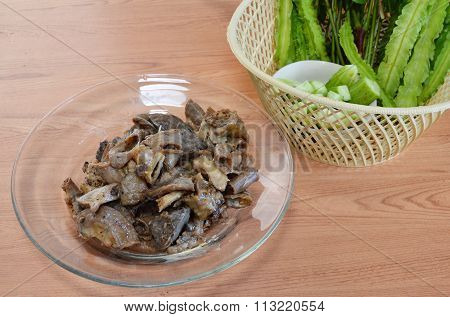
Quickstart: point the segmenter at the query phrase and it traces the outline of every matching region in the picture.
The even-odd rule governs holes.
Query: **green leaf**
[[[403,84],[399,89],[398,94],[395,101],[398,107],[413,107],[418,105],[418,96],[420,96],[422,92],[422,85],[428,77],[430,72],[430,61],[433,57],[435,48],[434,42],[443,28],[446,13],[446,9],[448,5],[448,0],[431,0],[429,4],[431,9],[426,25],[423,29],[416,44],[411,58],[405,69]]]
[[[390,98],[394,96],[400,84],[400,82],[405,68],[407,64],[413,47],[416,41],[424,21],[426,17],[428,1],[420,0],[411,0],[403,9],[401,14],[396,22],[396,26],[386,47],[384,59],[378,69],[378,74],[379,82]]]
[[[351,63],[357,67],[361,75],[370,79],[377,82],[377,77],[374,70],[365,62],[359,54],[356,46],[354,40],[349,18],[348,17],[341,27],[339,33],[340,43],[347,57]],[[395,107],[394,101],[388,96],[384,90],[380,86],[380,97],[385,107]]]
[[[366,0],[353,0],[354,3],[360,4],[364,4],[368,1]]]

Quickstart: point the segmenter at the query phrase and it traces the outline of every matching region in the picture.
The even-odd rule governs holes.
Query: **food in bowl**
[[[83,164],[85,179],[78,187],[70,177],[64,181],[62,188],[66,194],[66,202],[70,209],[80,235],[84,239],[96,239],[106,248],[136,250],[149,254],[178,253],[202,244],[205,233],[227,217],[227,208],[243,208],[252,205],[252,196],[245,190],[259,179],[258,172],[253,166],[253,157],[247,152],[248,138],[246,127],[236,112],[225,109],[216,111],[209,107],[206,112],[194,100],[188,100],[185,109],[186,122],[173,115],[165,113],[139,114],[133,118],[133,125],[122,136],[100,142],[94,161]]]

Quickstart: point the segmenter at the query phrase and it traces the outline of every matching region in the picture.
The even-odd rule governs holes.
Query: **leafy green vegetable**
[[[438,89],[440,85],[444,82],[445,78],[449,71],[450,67],[450,40],[448,40],[438,56],[437,56],[434,67],[431,73],[429,78],[427,80],[424,85],[423,91],[419,99],[419,103],[421,104],[427,101]]]
[[[398,90],[398,94],[395,100],[398,107],[413,107],[417,106],[418,102],[417,98],[422,94],[422,85],[426,80],[429,75],[430,69],[429,70],[430,60],[433,58],[435,46],[434,41],[442,30],[446,14],[446,9],[449,3],[448,0],[431,0],[430,2],[431,12],[427,21],[426,27],[424,27],[414,48],[413,54],[405,69],[403,84]]]
[[[314,50],[314,55],[320,59],[325,61],[329,60],[326,50],[325,43],[325,39],[318,21],[317,16],[317,11],[314,7],[313,0],[295,0],[295,2],[302,25],[303,26],[307,41],[311,44],[310,50]]]
[[[378,69],[378,77],[381,85],[389,97],[394,97],[399,85],[405,68],[409,59],[413,47],[421,29],[426,16],[427,11],[428,1],[420,0],[411,0],[408,4],[404,6],[401,14],[396,22],[396,26],[394,29],[386,48],[384,59]]]
[[[306,42],[305,41],[305,37],[303,32],[302,25],[300,18],[297,12],[294,7],[291,16],[291,23],[292,27],[291,32],[291,45],[295,47],[295,61],[300,60],[308,60],[309,56]]]
[[[277,27],[276,46],[275,57],[277,61],[280,68],[284,66],[288,63],[289,55],[289,51],[291,36],[291,14],[293,6],[291,0],[279,0],[278,5]]]
[[[439,36],[435,43],[436,48],[435,51],[435,56],[438,56],[445,45],[446,42],[449,41],[449,37],[450,37],[449,33],[450,29],[450,4],[447,8],[447,11],[443,30]],[[434,66],[434,62],[433,60],[432,66]]]
[[[342,26],[340,30],[340,43],[349,61],[357,67],[361,75],[370,79],[376,81],[377,78],[375,72],[361,57],[358,52],[355,44],[349,19],[347,19]],[[395,107],[394,101],[385,93],[383,89],[380,89],[380,96],[384,107]]]

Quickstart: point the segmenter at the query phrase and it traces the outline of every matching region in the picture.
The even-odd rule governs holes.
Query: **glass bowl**
[[[94,86],[66,100],[43,118],[27,137],[14,164],[11,184],[13,205],[18,219],[25,232],[38,249],[63,268],[83,277],[99,282],[115,285],[135,287],[153,287],[179,284],[205,277],[224,270],[240,262],[264,243],[280,222],[287,209],[293,184],[293,161],[290,147],[269,118],[252,102],[237,92],[208,83],[176,75],[160,75],[151,74],[131,76],[108,81]],[[250,207],[232,211],[225,225],[209,236],[206,243],[194,249],[173,255],[154,255],[138,254],[127,251],[113,252],[105,250],[94,243],[88,243],[78,236],[75,224],[64,201],[64,194],[61,188],[62,181],[70,175],[78,184],[82,179],[82,164],[93,159],[99,143],[106,138],[111,139],[131,126],[131,118],[138,113],[151,112],[171,113],[185,120],[184,107],[190,97],[206,109],[209,105],[216,110],[226,108],[236,111],[246,125],[250,136],[249,146],[260,174],[260,181],[249,188],[255,202]]]

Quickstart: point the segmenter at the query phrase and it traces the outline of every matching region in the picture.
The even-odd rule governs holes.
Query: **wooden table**
[[[250,257],[233,268],[209,278],[182,286],[149,290],[121,288],[99,284],[79,277],[54,264],[36,249],[21,230],[12,209],[9,184],[12,165],[21,143],[30,129],[47,112],[65,98],[111,76],[141,72],[180,73],[218,81],[247,95],[260,104],[248,75],[235,59],[227,45],[225,33],[227,24],[239,1],[230,0],[0,0],[0,203],[0,294],[16,296],[184,296],[331,296],[394,295],[437,296],[450,295],[450,115],[446,116],[401,156],[382,166],[363,169],[337,168],[313,162],[301,157],[297,158],[296,190],[289,211],[279,227],[268,241]]]

